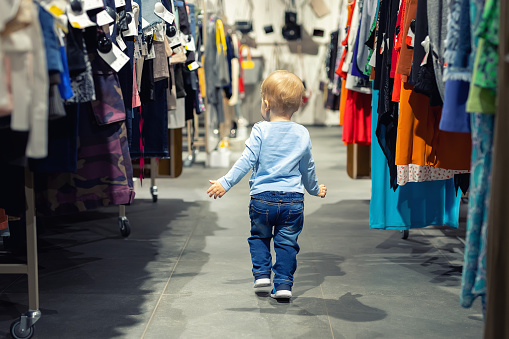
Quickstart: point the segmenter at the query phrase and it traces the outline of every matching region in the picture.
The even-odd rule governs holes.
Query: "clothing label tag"
[[[126,4],[125,0],[115,0],[115,6],[116,8],[125,6]]]
[[[135,20],[134,21],[134,16],[133,12],[128,12],[131,16],[133,18],[129,24],[128,25],[128,30],[122,33],[124,37],[127,37],[134,36],[138,35],[138,31]]]
[[[99,8],[103,8],[104,4],[102,0],[84,0],[83,5],[83,10],[86,11],[95,9]]]
[[[376,67],[376,53],[372,53],[369,63],[369,66],[374,67]]]
[[[144,29],[151,24],[146,20],[146,19],[142,17],[142,29]]]
[[[426,36],[425,40],[421,42],[422,47],[423,46],[426,53],[420,65],[421,66],[425,66],[423,65],[427,64],[428,59],[430,50],[430,40],[429,36],[430,35]]]
[[[156,57],[154,43],[153,44],[152,42],[151,47],[146,57],[147,60],[154,59]]]
[[[116,40],[119,48],[123,51],[127,48],[127,46],[123,40],[121,36],[122,35],[117,35],[117,36]]]
[[[174,37],[169,37],[170,48],[171,47],[173,49],[177,47],[182,45],[180,34],[177,33]]]
[[[109,25],[114,22],[113,18],[104,10],[97,14],[97,25],[100,26]]]
[[[121,51],[115,44],[112,44],[112,50],[108,53],[104,54],[99,51],[98,52],[102,59],[108,63],[112,69],[113,69],[117,72],[119,72],[122,67],[130,60],[128,56]]]
[[[165,25],[162,23],[157,25],[155,30],[154,33],[154,40],[161,42],[164,42],[165,36]]]
[[[409,28],[406,39],[406,41],[405,41],[408,46],[413,48],[414,47],[415,39],[415,35],[412,29],[410,28]]]
[[[70,8],[70,5],[67,10],[67,15],[70,23],[73,28],[82,29],[89,27],[97,26],[96,25],[96,23],[92,22],[88,16],[85,11],[78,15],[74,14]]]
[[[173,23],[175,19],[175,15],[168,11],[161,2],[157,2],[154,7],[154,12],[155,14],[166,22],[170,24],[172,24]]]
[[[196,51],[196,48],[194,39],[191,34],[190,36],[189,34],[190,40],[187,44],[184,45],[186,46],[183,46],[187,49],[185,50],[192,51]]]
[[[143,42],[141,45],[141,53],[143,56],[147,56],[148,54],[148,47],[147,43]]]
[[[201,66],[195,61],[193,62],[187,66],[190,71],[192,71],[197,69]]]
[[[385,41],[386,41],[385,37],[385,33],[383,33],[383,36],[380,50],[380,54],[384,54],[383,53],[385,49]]]
[[[141,59],[142,57],[140,49],[140,45],[138,41],[135,41],[134,48],[134,58],[137,59]]]

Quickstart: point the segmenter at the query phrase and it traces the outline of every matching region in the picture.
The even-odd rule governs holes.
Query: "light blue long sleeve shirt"
[[[246,147],[240,158],[226,175],[218,180],[227,191],[236,184],[252,169],[253,171],[249,181],[250,187],[250,196],[267,191],[296,192],[303,193],[305,189],[310,195],[317,195],[320,190],[315,172],[315,166],[311,151],[312,147],[308,130],[303,126],[291,121],[279,121],[269,122],[263,121],[254,125],[249,138],[246,142]]]

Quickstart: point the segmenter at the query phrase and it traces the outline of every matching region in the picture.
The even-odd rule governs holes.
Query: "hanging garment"
[[[486,0],[481,23],[476,33],[480,39],[483,39],[484,44],[479,58],[477,62],[478,71],[473,76],[473,83],[477,86],[495,91],[497,90],[498,76],[498,56],[499,34],[500,10],[500,0]]]
[[[206,94],[212,118],[219,123],[224,122],[225,118],[224,116],[222,88],[216,85],[219,83],[219,75],[217,67],[217,60],[220,56],[217,51],[217,47],[215,39],[207,39],[205,50],[205,55],[204,66],[205,74]],[[212,37],[216,37],[216,23],[212,21],[208,23],[207,32],[207,36]]]
[[[49,121],[48,132],[49,137],[48,144],[48,156],[45,158],[31,161],[30,166],[32,171],[42,173],[56,173],[69,172],[76,173],[78,165],[78,139],[79,105],[75,104],[69,104],[65,105],[66,112],[65,117],[58,119]]]
[[[456,133],[441,131],[438,129],[441,113],[441,107],[429,107],[429,98],[412,90],[413,86],[408,84],[402,84],[399,119],[398,123],[396,153],[396,165],[407,165],[412,164],[422,166],[431,166],[451,170],[468,171],[470,167],[471,144],[470,135],[465,133]]]
[[[371,142],[371,94],[366,94],[353,91],[348,91],[345,108],[345,113],[343,123],[343,142],[346,144],[352,144],[369,145]]]
[[[34,158],[44,158],[47,154],[47,140],[48,102],[49,84],[42,30],[38,18],[38,6],[29,1],[27,6],[24,1],[20,5],[22,9],[17,15],[22,15],[30,19],[31,24],[2,36],[1,46],[10,63],[12,72],[12,90],[14,103],[11,120],[11,128],[16,131],[30,131],[27,149],[27,156]]]
[[[375,28],[378,11],[378,0],[365,0],[361,17],[361,25],[359,30],[358,43],[358,51],[356,55],[355,61],[358,69],[361,74],[369,78],[370,66],[367,66],[371,57],[373,50],[373,44],[366,46],[366,42],[367,42],[370,36],[373,29]]]
[[[390,175],[387,160],[378,143],[373,142],[371,146],[372,180],[372,192],[370,204],[370,228],[383,230],[387,229],[400,230],[425,227],[432,225],[446,225],[454,228],[458,228],[459,218],[459,207],[461,196],[456,194],[453,180],[436,181],[420,183],[410,183],[401,187],[396,192],[392,191],[389,182]],[[372,138],[376,138],[374,133],[377,128],[377,114],[378,90],[373,90],[373,101]]]
[[[78,167],[76,173],[61,173],[51,174],[35,173],[36,207],[39,214],[46,215],[57,215],[72,214],[105,206],[131,203],[134,198],[134,194],[132,178],[132,166],[128,148],[126,127],[124,122],[117,122],[100,126],[95,121],[94,114],[89,103],[79,104],[79,130]]]
[[[399,5],[399,1],[395,0],[384,0],[380,6],[379,27],[377,34],[377,45],[376,49],[377,53],[374,84],[376,89],[379,89],[378,112],[377,139],[387,159],[390,172],[390,183],[393,190],[397,189],[397,170],[395,162],[396,146],[396,136],[398,128],[398,105],[392,101],[392,91],[394,80],[390,76],[391,64],[395,29]]]
[[[468,98],[470,83],[462,80],[451,80],[446,81],[445,88],[445,99],[439,129],[445,131],[470,133],[470,117],[466,110],[466,103]]]
[[[415,43],[415,39],[408,35],[411,25],[412,21],[416,20],[417,11],[417,7],[418,3],[417,0],[407,0],[405,7],[405,15],[404,22],[401,28],[403,30],[401,43],[402,43],[398,64],[396,72],[400,74],[403,82],[407,82],[407,78],[410,76],[413,59],[414,50],[412,46],[412,42]]]
[[[432,52],[429,58],[432,59],[432,66],[435,76],[435,82],[442,101],[444,100],[445,87],[443,79],[444,61],[444,43],[447,37],[448,0],[436,0],[432,1],[427,1],[427,8],[428,30],[430,42]]]
[[[346,80],[344,79],[342,79],[341,95],[340,100],[340,105],[339,109],[340,113],[340,125],[343,125],[344,123],[344,118],[346,106],[347,96],[348,91],[346,88]]]
[[[463,307],[471,307],[476,297],[481,296],[484,304],[486,293],[486,250],[488,219],[490,207],[490,198],[491,176],[493,154],[494,116],[477,113],[471,114],[472,120],[472,171],[470,187],[467,225],[467,229],[460,301]]]
[[[352,15],[348,33],[347,42],[348,43],[347,47],[347,51],[342,69],[342,71],[348,73],[350,70],[352,65],[353,55],[355,44],[357,40],[358,32],[360,21],[362,6],[364,0],[356,0],[353,10],[353,14]]]
[[[477,74],[480,70],[479,68],[481,55],[483,54],[484,46],[485,42],[484,39],[479,39],[476,58],[474,63],[473,76],[473,80],[470,85],[470,88],[468,97],[466,107],[467,112],[490,113],[496,113],[496,91],[476,85],[474,80]]]

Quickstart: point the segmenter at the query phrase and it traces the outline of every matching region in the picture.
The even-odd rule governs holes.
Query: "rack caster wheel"
[[[150,188],[150,192],[152,196],[152,199],[154,203],[157,202],[158,198],[158,190],[157,186],[153,186]]]
[[[128,237],[130,234],[131,230],[129,220],[128,221],[127,217],[119,217],[118,221],[121,234],[124,237]]]
[[[10,327],[10,331],[12,338],[19,339],[27,339],[32,338],[34,334],[35,328],[33,325],[27,328],[26,330],[22,331],[21,328],[21,324],[20,320],[16,320],[16,321],[12,323]]]
[[[404,231],[400,231],[401,235],[401,239],[405,239],[404,240],[408,239],[409,235],[409,230],[402,230]]]

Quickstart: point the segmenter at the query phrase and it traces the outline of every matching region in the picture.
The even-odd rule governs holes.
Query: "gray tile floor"
[[[131,236],[123,240],[116,226],[118,209],[114,207],[46,221],[40,231],[40,298],[42,318],[36,325],[36,338],[355,338],[481,338],[483,326],[479,301],[470,309],[461,308],[458,301],[463,253],[464,223],[459,231],[435,227],[411,231],[409,240],[401,240],[398,232],[369,230],[370,180],[349,180],[345,170],[346,149],[340,140],[341,128],[310,128],[320,182],[328,186],[329,192],[326,200],[307,196],[305,229],[300,238],[301,252],[298,257],[299,267],[295,277],[294,298],[288,303],[277,302],[263,292],[254,294],[247,239],[249,231],[247,177],[221,200],[210,200],[205,193],[209,179],[217,179],[226,169],[212,169],[196,164],[177,179],[158,179],[159,201],[152,203],[148,179],[138,191],[135,203],[126,209],[133,229]],[[0,280],[0,337],[8,336],[9,324],[27,308],[26,281],[25,277],[1,275]]]

